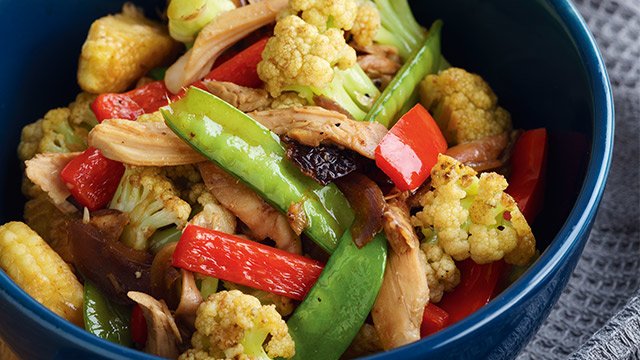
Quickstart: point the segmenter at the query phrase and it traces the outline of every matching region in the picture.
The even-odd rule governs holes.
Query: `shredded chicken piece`
[[[287,217],[268,204],[253,191],[233,177],[212,163],[208,162],[199,163],[200,172],[207,188],[218,200],[224,206],[249,227],[255,237],[262,239],[270,238],[275,241],[277,248],[293,253],[301,254],[301,243],[299,238],[294,232],[289,224]]]
[[[377,78],[383,75],[395,75],[400,68],[401,64],[393,60],[382,55],[368,54],[366,55],[362,55],[358,57],[357,61],[360,66],[370,78]]]
[[[373,44],[366,46],[359,46],[354,43],[349,44],[355,48],[358,54],[365,54],[376,55],[384,57],[389,59],[397,63],[402,63],[402,59],[399,55],[397,48],[391,45]]]
[[[265,89],[257,89],[241,86],[230,82],[208,81],[204,81],[208,91],[233,106],[244,112],[249,112],[259,110],[263,110],[269,107],[272,101]]]
[[[140,305],[147,324],[148,336],[144,351],[165,358],[176,359],[180,353],[179,352],[178,345],[182,343],[181,335],[170,312],[163,300],[159,301],[149,295],[140,292],[130,291],[127,296]]]
[[[322,144],[334,144],[354,151],[370,159],[375,159],[374,151],[388,130],[381,124],[373,122],[362,122],[351,120],[341,113],[314,106],[301,107],[254,112],[248,114],[254,119],[278,135],[285,135],[305,145],[312,146],[318,146]]]
[[[215,61],[222,52],[242,38],[263,26],[275,21],[277,14],[286,8],[289,0],[264,0],[228,11],[224,16],[219,16],[212,21],[198,34],[193,47],[182,56],[167,70],[165,77],[165,83],[168,89],[174,93],[179,92],[181,88],[190,84],[205,76]]]
[[[147,122],[143,123],[129,120],[113,119],[104,121],[93,128],[89,134],[88,141],[90,145],[101,150],[105,157],[131,165],[140,166],[173,166],[190,164],[205,161],[203,157],[177,136],[163,122]]]
[[[49,195],[54,205],[63,213],[68,214],[76,212],[78,209],[66,200],[70,195],[69,190],[60,177],[60,173],[71,160],[81,153],[52,153],[38,154],[33,158],[25,162],[26,168],[25,172],[27,177]]]
[[[105,157],[131,165],[140,166],[174,166],[199,163],[205,161],[204,157],[177,136],[163,122],[141,122],[117,119],[104,120],[90,132],[88,139],[89,145],[100,149]],[[326,143],[353,150],[373,160],[375,149],[388,130],[381,124],[354,121],[337,112],[312,106],[251,112],[249,115],[278,135],[285,135],[305,145],[316,146]]]
[[[395,47],[387,45],[374,44],[367,46],[360,46],[350,43],[357,51],[358,55],[357,62],[362,67],[365,72],[372,80],[377,87],[382,90],[392,81],[395,75],[402,65],[402,61]]]
[[[289,208],[287,213],[287,217],[290,225],[294,232],[299,236],[308,226],[307,222],[308,220],[304,211],[304,207],[303,206],[304,202],[300,202],[298,203],[292,203]]]
[[[395,252],[402,254],[420,245],[413,241],[414,240],[415,234],[410,221],[409,210],[405,201],[406,196],[395,197],[387,201],[387,205],[383,217],[383,226],[389,243]]]
[[[372,310],[372,318],[383,348],[387,350],[420,340],[420,329],[424,307],[429,300],[429,290],[425,274],[426,270],[426,260],[424,254],[419,247],[419,240],[413,230],[408,233],[404,234],[408,243],[406,251],[402,253],[396,251],[391,240],[392,246],[389,251],[387,266],[385,270],[382,286]],[[389,217],[385,216],[385,232],[388,238],[396,236],[393,232],[397,231],[395,223],[405,224],[410,223],[409,214],[406,204],[394,204],[399,210],[393,212],[402,219],[396,218],[394,224],[389,224]]]
[[[339,104],[334,100],[322,95],[314,95],[313,100],[314,104],[327,110],[334,111],[338,112],[344,115],[351,120],[355,120],[351,114]]]

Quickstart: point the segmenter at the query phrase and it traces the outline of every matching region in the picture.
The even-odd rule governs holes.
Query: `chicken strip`
[[[391,59],[381,55],[368,54],[359,56],[358,55],[357,61],[360,66],[365,72],[368,76],[372,78],[376,78],[383,75],[387,75],[394,76],[400,68],[401,64]]]
[[[354,151],[370,159],[375,159],[374,150],[388,131],[382,124],[371,122],[362,122],[351,120],[341,113],[314,106],[292,108],[253,112],[248,115],[278,135],[285,135],[305,145],[312,146],[318,146],[322,144],[334,144]]]
[[[144,351],[158,356],[173,359],[177,358],[179,354],[178,346],[182,343],[182,338],[172,315],[163,300],[159,301],[147,294],[140,292],[131,291],[127,294],[129,298],[139,304],[141,308],[146,321],[148,334]]]
[[[233,106],[244,112],[249,112],[258,110],[262,110],[269,107],[272,101],[267,92],[263,89],[256,89],[245,87],[230,82],[208,81],[204,81],[208,91]]]
[[[387,201],[387,205],[383,215],[383,222],[389,243],[395,252],[400,253],[404,253],[420,245],[414,241],[415,234],[408,215],[409,211],[405,200],[408,194],[402,193],[399,198],[393,198]]]
[[[100,149],[105,157],[131,165],[140,166],[173,166],[191,164],[206,161],[203,157],[175,134],[162,122],[144,122],[116,119],[104,121],[93,128],[88,137],[88,143],[92,146]]]
[[[60,173],[65,166],[74,158],[81,153],[46,153],[37,155],[32,159],[25,161],[26,168],[25,173],[29,180],[38,186],[47,193],[55,206],[61,211],[66,214],[77,212],[77,208],[66,200],[70,195],[69,190],[60,177]]]
[[[395,348],[416,341],[420,339],[420,330],[424,308],[429,300],[429,290],[426,275],[426,262],[425,257],[419,246],[419,240],[414,231],[404,234],[408,243],[403,252],[396,251],[391,241],[392,246],[389,250],[388,260],[384,275],[382,286],[371,313],[375,327],[384,350]],[[399,210],[386,213],[384,219],[385,233],[389,239],[394,237],[397,230],[396,224],[410,223],[408,210],[405,204],[400,205],[391,203],[395,210]]]
[[[256,193],[211,162],[204,162],[198,165],[200,172],[207,188],[217,199],[224,206],[248,226],[254,236],[262,240],[268,238],[274,240],[277,248],[293,253],[301,254],[301,243],[299,238],[294,232],[289,224],[287,217],[260,198]]]

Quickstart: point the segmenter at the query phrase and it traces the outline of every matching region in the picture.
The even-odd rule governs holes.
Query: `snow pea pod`
[[[347,200],[335,185],[321,186],[305,175],[286,158],[285,150],[278,136],[242,112],[215,96],[202,90],[191,87],[183,98],[161,109],[167,125],[179,136],[207,158],[241,180],[260,194],[263,198],[285,214],[293,204],[301,204],[306,216],[307,224],[304,232],[321,247],[330,253],[334,251],[341,236],[353,219],[352,211]]]
[[[443,60],[440,49],[441,41],[440,37],[441,33],[442,21],[437,20],[432,26],[429,31],[424,45],[416,50],[401,68],[393,79],[376,101],[367,115],[364,121],[376,121],[390,128],[398,116],[400,111],[415,93],[416,86],[423,80],[426,75],[434,73],[440,69]]]
[[[101,338],[127,347],[132,345],[132,342],[129,325],[131,316],[131,310],[126,306],[115,304],[110,301],[102,293],[97,287],[88,281],[84,282],[84,299],[83,310],[85,330]]]
[[[317,282],[288,321],[289,331],[296,345],[296,352],[294,358],[307,360],[320,359],[324,360],[339,359],[354,338],[366,319],[374,303],[381,286],[386,263],[387,251],[386,239],[381,232],[372,241],[360,249],[354,244],[350,231],[347,231],[340,241],[338,248],[331,256]]]

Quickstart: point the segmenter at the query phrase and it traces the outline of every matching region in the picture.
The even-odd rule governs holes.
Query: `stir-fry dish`
[[[538,253],[530,224],[541,209],[547,136],[545,129],[518,130],[488,83],[480,76],[449,63],[441,52],[442,21],[424,27],[417,22],[406,0],[171,0],[161,18],[153,20],[132,4],[125,4],[121,13],[94,20],[80,54],[77,80],[82,91],[69,106],[54,109],[23,129],[18,154],[25,167],[22,189],[27,199],[23,222],[10,222],[0,227],[0,267],[22,288],[51,311],[103,339],[170,359],[333,359],[358,357],[410,344],[454,324],[485,305],[527,269]]]

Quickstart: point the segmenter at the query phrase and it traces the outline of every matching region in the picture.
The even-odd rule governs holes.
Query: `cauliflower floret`
[[[236,290],[216,292],[198,307],[195,323],[196,331],[191,339],[193,348],[180,355],[179,360],[212,359],[269,359],[278,357],[291,358],[295,353],[295,347],[294,342],[290,335],[286,324],[276,310],[274,305],[261,305],[259,299]],[[263,346],[268,337],[268,342]]]
[[[245,294],[250,295],[258,299],[262,305],[274,305],[276,309],[281,316],[287,316],[291,314],[295,308],[293,300],[283,296],[268,292],[252,288],[223,280],[223,286],[228,290],[238,290]]]
[[[368,1],[360,1],[355,21],[350,31],[350,33],[353,37],[354,42],[361,47],[366,47],[372,44],[381,26],[381,19],[380,14],[376,6],[372,2]]]
[[[69,105],[70,113],[69,122],[74,126],[81,126],[90,130],[91,129],[98,124],[98,122],[95,115],[91,109],[90,106],[96,98],[96,95],[84,92],[81,92],[76,98],[74,102]]]
[[[18,155],[21,161],[29,160],[39,153],[54,152],[69,152],[82,151],[87,148],[87,140],[88,132],[98,123],[89,106],[94,99],[95,95],[80,92],[68,108],[61,108],[53,109],[46,113],[44,118],[25,126],[22,130],[20,142],[18,148]]]
[[[460,261],[470,257],[478,264],[490,263],[504,258],[506,262],[517,265],[525,265],[535,253],[535,239],[528,224],[512,198],[504,192],[508,184],[502,176],[494,173],[482,173],[478,179],[475,171],[452,158],[445,155],[439,155],[438,162],[432,170],[431,175],[433,190],[425,193],[420,200],[423,209],[412,218],[413,225],[421,227],[427,241],[436,242],[438,246],[455,260]]]
[[[196,201],[190,201],[189,197],[192,188],[198,184],[203,183],[203,180],[196,165],[189,164],[186,165],[162,167],[163,173],[172,183],[180,194],[181,198],[189,202],[191,206],[196,205]]]
[[[284,92],[279,96],[274,99],[270,105],[271,109],[283,109],[296,107],[300,107],[308,105],[308,101],[300,96],[294,92]]]
[[[346,30],[351,30],[357,17],[359,5],[359,1],[355,0],[290,0],[289,4],[290,12],[296,14],[301,13],[300,17],[307,22],[317,27],[320,31],[324,31],[331,27]]]
[[[171,182],[161,174],[161,169],[152,167],[139,167],[127,166],[109,207],[118,210],[128,213],[130,221],[125,227],[121,239],[126,244],[134,249],[143,250],[148,247],[148,240],[157,229],[173,224],[180,229],[185,226],[191,211],[190,205],[179,197]]]
[[[96,20],[92,25],[82,49],[78,69],[78,81],[81,88],[86,91],[94,94],[113,92],[121,92],[125,90],[151,69],[160,65],[176,50],[176,44],[162,25],[146,19],[141,11],[128,2],[124,6],[121,14],[111,15]]]
[[[330,28],[334,28],[347,31],[353,36],[355,43],[359,46],[366,46],[371,45],[381,26],[381,19],[377,7],[371,2],[367,0],[290,0],[288,13],[298,15],[308,23],[313,25],[323,32]]]
[[[86,149],[87,145],[86,141],[88,133],[87,129],[77,127],[77,128],[72,127],[70,123],[70,112],[69,108],[60,108],[58,109],[50,110],[45,116],[41,124],[43,136],[39,144],[38,153],[65,152],[69,152],[82,151]]]
[[[341,69],[346,69],[356,64],[356,55],[355,50],[346,44],[342,31],[334,28],[322,32],[316,27],[306,22],[296,15],[290,15],[277,22],[274,31],[274,36],[270,38],[262,54],[263,59],[258,65],[258,73],[272,96],[276,97],[289,87],[299,86],[317,88],[324,88],[334,79],[334,65]]]
[[[479,76],[458,68],[450,68],[437,75],[428,75],[420,84],[421,103],[430,110],[450,145],[454,145],[467,142],[502,133],[512,129],[511,118],[508,112],[497,104],[498,99],[487,83]]]
[[[189,203],[201,210],[189,220],[189,223],[195,225],[230,234],[234,234],[237,227],[236,218],[231,212],[221,205],[218,201],[205,187],[204,183],[199,183],[192,187],[188,195],[188,199]]]
[[[22,129],[20,141],[19,145],[17,150],[19,159],[23,162],[32,158],[39,152],[39,148],[43,135],[43,131],[42,126],[43,118],[33,123],[27,125]]]
[[[453,290],[460,283],[460,273],[451,257],[443,251],[441,247],[432,242],[423,242],[420,247],[426,258],[427,267],[426,268],[426,273],[430,295],[430,302],[435,303],[440,301],[444,292]]]

